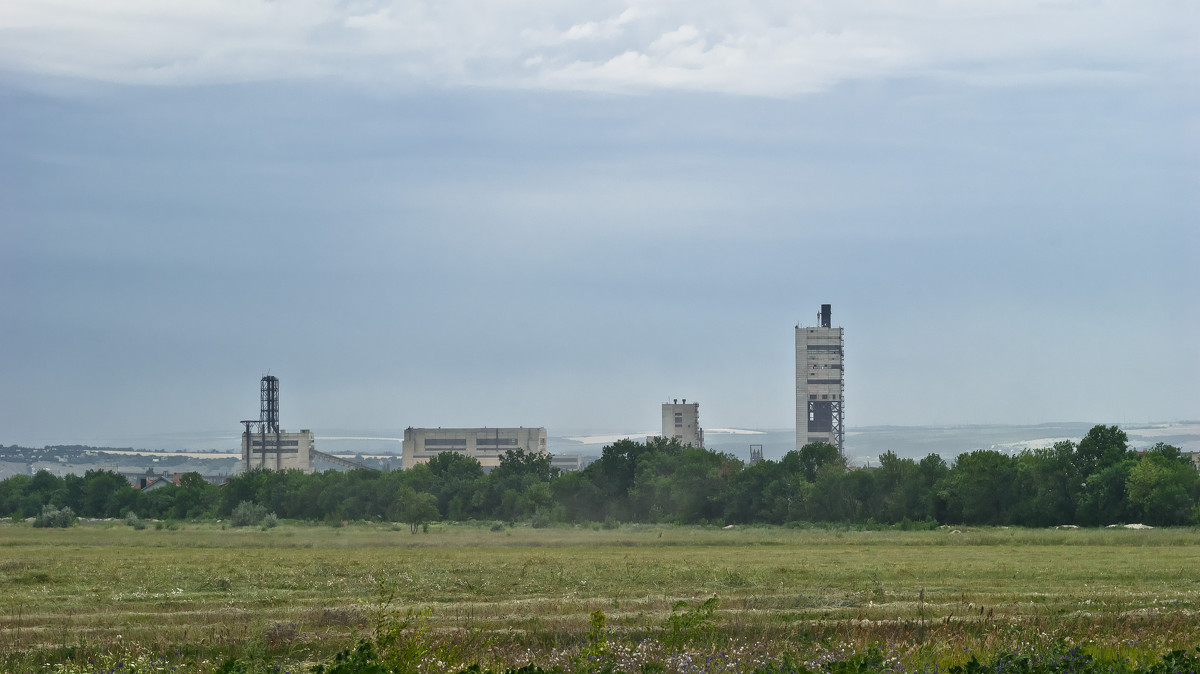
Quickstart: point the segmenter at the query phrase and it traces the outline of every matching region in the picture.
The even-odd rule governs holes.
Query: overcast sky
[[[654,429],[667,398],[698,400],[705,427],[788,428],[794,423],[794,332],[827,302],[846,334],[847,425],[1169,421],[1200,418],[1200,6],[1190,1],[672,1],[359,2],[339,0],[4,0],[0,13],[0,444],[90,443],[163,432],[240,430],[237,421],[257,416],[259,376],[279,376],[283,427],[358,430],[430,426],[546,426],[552,434]]]

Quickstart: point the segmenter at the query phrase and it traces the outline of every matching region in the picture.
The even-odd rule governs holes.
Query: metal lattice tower
[[[262,432],[272,432],[278,434],[280,430],[279,425],[279,382],[277,377],[268,375],[261,378],[260,387],[260,421],[263,425]]]

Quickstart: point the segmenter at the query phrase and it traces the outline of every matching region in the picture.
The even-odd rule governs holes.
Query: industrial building
[[[662,437],[677,440],[682,444],[700,448],[704,447],[703,431],[699,423],[698,403],[687,403],[685,398],[681,404],[677,398],[672,402],[662,404]]]
[[[551,454],[551,467],[559,470],[563,472],[574,472],[582,470],[589,463],[581,454],[572,454],[568,455],[562,454]]]
[[[545,427],[531,428],[416,428],[410,427],[405,429],[402,450],[402,469],[409,469],[418,464],[426,462],[443,452],[454,452],[474,458],[487,470],[498,466],[500,457],[510,450],[523,449],[528,452],[547,452],[547,436]]]
[[[242,439],[242,470],[263,469],[274,471],[296,469],[311,473],[314,469],[315,438],[311,430],[305,429],[298,432],[258,433],[244,432]]]
[[[796,349],[796,450],[811,442],[824,442],[836,446],[840,452],[844,452],[844,352],[843,327],[832,328],[830,304],[823,304],[817,317],[818,325],[806,327],[798,323],[795,329]]]
[[[285,431],[279,426],[279,379],[268,374],[260,379],[260,419],[240,421],[245,427],[241,441],[241,471],[258,469],[275,471],[295,469],[310,473],[314,471],[314,460],[319,458],[330,463],[349,468],[362,467],[359,463],[317,451],[315,447],[315,436],[307,428],[293,434]]]

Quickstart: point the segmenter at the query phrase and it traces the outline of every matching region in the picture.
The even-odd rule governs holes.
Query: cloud
[[[0,69],[28,76],[57,76],[140,85],[176,85],[318,78],[345,79],[378,87],[469,86],[638,92],[670,89],[787,97],[822,90],[850,78],[939,77],[986,83],[1089,81],[1168,74],[1185,77],[1193,68],[1200,13],[1194,3],[1169,0],[1132,3],[1100,0],[985,0],[967,3],[938,0],[840,2],[832,0],[736,3],[671,0],[602,1],[569,7],[547,0],[483,4],[458,0],[390,2],[326,0],[209,0],[199,3],[176,0],[7,0],[0,8]]]

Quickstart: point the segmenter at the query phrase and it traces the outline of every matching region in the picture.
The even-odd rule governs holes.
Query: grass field
[[[96,671],[100,662],[169,663],[207,672],[232,655],[261,668],[301,671],[372,633],[386,613],[428,671],[477,662],[492,665],[565,662],[594,647],[598,637],[683,670],[672,654],[722,656],[735,671],[789,651],[813,659],[879,645],[895,660],[936,666],[961,662],[967,652],[1027,651],[1077,645],[1099,654],[1136,658],[1200,644],[1200,533],[1194,530],[1064,530],[974,529],[916,532],[757,528],[715,529],[627,525],[614,530],[436,525],[419,535],[391,525],[310,526],[286,524],[274,529],[223,529],[220,524],[182,524],[179,529],[134,529],[114,521],[55,530],[0,524],[0,661],[11,670],[58,663],[63,671]]]

